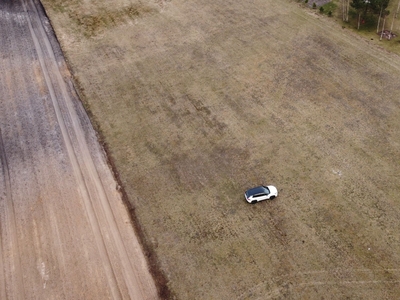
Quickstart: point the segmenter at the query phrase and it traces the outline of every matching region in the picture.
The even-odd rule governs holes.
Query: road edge
[[[118,185],[118,191],[128,212],[131,224],[137,237],[148,264],[149,271],[154,280],[160,299],[165,300],[175,299],[168,285],[168,280],[166,275],[161,268],[158,257],[147,238],[142,227],[137,218],[134,206],[129,200],[129,197],[125,190],[115,163],[97,120],[91,111],[83,89],[79,80],[75,75],[71,64],[68,58],[67,52],[63,49],[63,45],[58,38],[57,33],[50,17],[41,1],[38,0],[33,2],[39,11],[48,19],[50,26],[59,47],[64,57],[69,74],[73,90],[75,92],[78,99],[82,104],[91,122],[100,146],[104,153],[108,165],[112,173],[114,179]]]

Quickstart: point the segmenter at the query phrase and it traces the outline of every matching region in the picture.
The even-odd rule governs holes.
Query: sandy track
[[[131,225],[129,217],[116,187],[116,183],[109,169],[103,152],[96,139],[95,133],[72,87],[69,73],[47,20],[31,0],[0,3],[1,46],[0,81],[0,160],[1,164],[0,225],[1,234],[0,279],[0,299],[157,299],[157,292],[153,281],[148,271],[145,259]]]

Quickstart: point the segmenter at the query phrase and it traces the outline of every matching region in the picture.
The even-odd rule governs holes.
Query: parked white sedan
[[[277,188],[273,186],[260,186],[253,188],[246,191],[245,194],[246,201],[253,204],[264,200],[271,200],[277,197],[278,193]]]

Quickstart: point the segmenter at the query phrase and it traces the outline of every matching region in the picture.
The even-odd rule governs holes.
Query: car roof
[[[246,191],[246,193],[249,197],[250,196],[257,194],[264,193],[269,193],[269,190],[264,186],[257,186],[259,187],[252,188]]]

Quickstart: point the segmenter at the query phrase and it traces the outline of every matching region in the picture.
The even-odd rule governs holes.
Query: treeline
[[[357,28],[360,28],[361,21],[371,14],[377,16],[377,31],[378,33],[382,22],[382,32],[385,26],[386,17],[389,16],[390,12],[387,8],[388,8],[390,0],[342,0],[343,21],[348,22],[349,20],[349,13],[350,7],[356,11],[357,15]],[[400,8],[400,0],[398,2],[397,9],[393,17],[391,26],[390,31],[392,31],[394,19],[397,18],[398,13]]]

